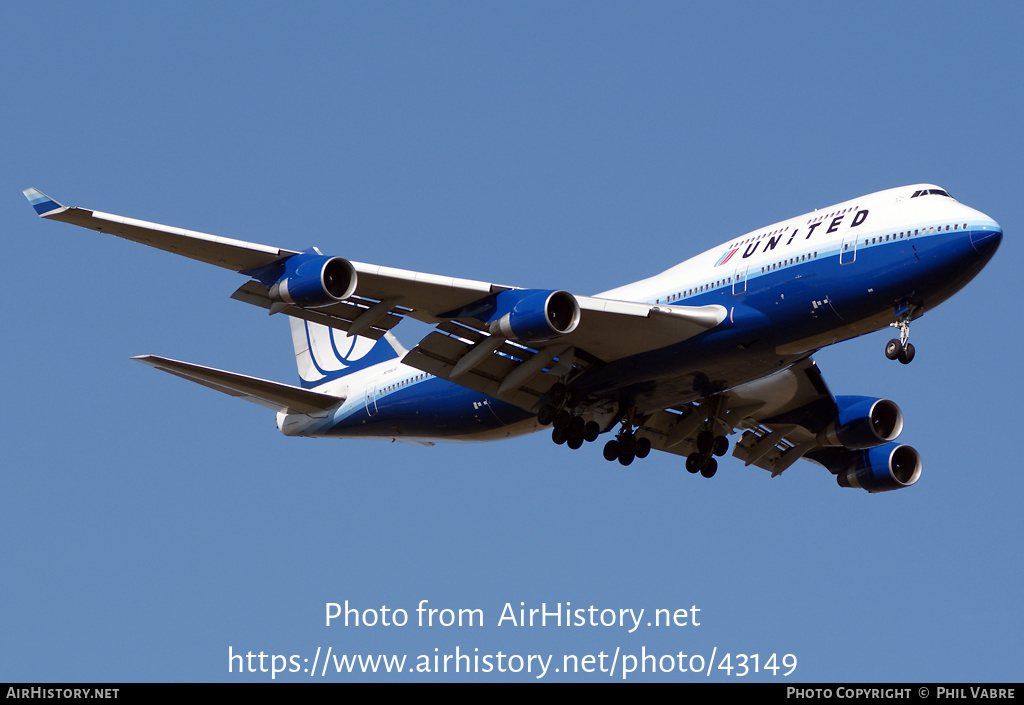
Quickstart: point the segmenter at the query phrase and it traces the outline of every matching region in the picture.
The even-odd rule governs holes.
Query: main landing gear
[[[888,359],[893,360],[898,360],[903,364],[908,364],[914,359],[916,352],[915,347],[909,341],[909,329],[911,317],[911,312],[908,310],[899,316],[896,322],[890,323],[890,326],[898,329],[900,335],[899,339],[893,339],[888,342],[885,347],[885,354]]]
[[[604,458],[610,462],[618,460],[621,465],[626,466],[630,465],[635,458],[645,458],[651,451],[651,441],[645,437],[637,438],[631,426],[627,421],[623,421],[622,428],[614,439],[607,442],[603,451]]]
[[[537,421],[542,425],[552,425],[552,442],[577,450],[586,442],[594,442],[601,433],[601,425],[596,420],[585,420],[578,410],[584,399],[576,392],[567,389],[563,383],[556,383],[549,391],[547,400],[538,411]],[[691,411],[684,424],[687,428],[681,432],[689,436],[694,450],[686,458],[686,470],[693,474],[699,473],[709,479],[716,474],[718,467],[717,457],[726,456],[730,445],[727,436],[715,434],[718,428],[730,427],[720,421],[725,403],[725,397],[716,397],[711,400],[699,419],[692,416],[697,411]],[[635,409],[631,409],[621,417],[621,427],[616,436],[604,445],[603,457],[610,462],[618,461],[622,466],[629,466],[637,459],[647,458],[652,449],[651,439],[643,435],[637,436]],[[702,428],[694,438],[689,435],[698,428]]]
[[[725,436],[715,436],[711,430],[706,429],[698,433],[695,444],[697,450],[686,457],[686,470],[693,474],[699,473],[706,478],[711,478],[716,474],[718,465],[715,456],[721,457],[728,452],[729,442]]]
[[[692,474],[700,473],[704,478],[711,478],[716,474],[718,467],[716,457],[724,456],[728,452],[729,442],[726,437],[715,433],[724,410],[725,397],[717,396],[710,400],[705,407],[707,415],[702,430],[698,432],[693,442],[695,450],[686,457],[686,470]]]
[[[579,449],[586,442],[593,442],[600,435],[600,426],[593,420],[587,421],[574,413],[581,400],[575,392],[566,389],[564,384],[556,383],[549,392],[551,402],[543,405],[538,412],[538,422],[542,425],[553,425],[552,440],[559,445],[565,444],[574,450]]]

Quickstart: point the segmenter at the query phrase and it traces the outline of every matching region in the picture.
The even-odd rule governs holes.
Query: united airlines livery
[[[960,203],[936,185],[920,184],[873,193],[746,233],[650,278],[592,296],[492,284],[354,262],[309,248],[300,252],[231,239],[60,204],[33,188],[23,192],[40,217],[104,232],[238,272],[249,278],[231,297],[289,317],[299,379],[295,386],[152,355],[134,358],[147,365],[277,411],[277,426],[284,435],[379,438],[431,446],[436,441],[492,441],[551,427],[552,441],[575,450],[607,433],[603,457],[626,466],[656,450],[683,456],[687,471],[711,478],[731,445],[736,459],[778,475],[803,457],[835,474],[839,485],[877,492],[912,486],[921,476],[922,458],[913,447],[895,442],[903,428],[903,413],[893,401],[862,396],[833,396],[811,356],[822,347],[891,326],[896,332],[883,351],[888,359],[907,365],[915,358],[909,324],[965,286],[992,259],[1003,233],[993,218]],[[436,327],[408,351],[390,331],[406,316]]]

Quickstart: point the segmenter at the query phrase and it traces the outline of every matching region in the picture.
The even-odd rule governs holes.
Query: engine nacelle
[[[526,343],[543,341],[571,333],[580,322],[580,307],[574,296],[564,291],[530,290],[508,290],[499,293],[496,299],[497,308],[489,323],[489,329],[494,334]]]
[[[912,446],[892,443],[861,451],[833,451],[826,457],[815,458],[836,474],[838,484],[842,487],[857,487],[870,492],[880,492],[904,488],[913,485],[920,478],[923,463],[919,454]]]
[[[284,262],[285,272],[270,288],[269,296],[272,300],[295,305],[304,308],[317,308],[333,304],[348,298],[355,292],[357,281],[357,274],[352,264],[344,258],[307,254],[303,253],[292,257]]]
[[[858,396],[835,397],[839,411],[836,420],[817,434],[817,442],[824,446],[840,446],[852,449],[863,449],[875,447],[895,440],[902,431],[904,422],[901,410],[895,403],[889,400]]]

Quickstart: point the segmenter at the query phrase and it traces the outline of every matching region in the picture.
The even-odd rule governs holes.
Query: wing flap
[[[681,412],[666,409],[652,413],[639,424],[638,435],[647,437],[654,449],[686,457],[697,450],[695,439],[698,432],[705,428],[711,413],[719,414],[715,424],[715,434],[725,434],[740,430],[744,432],[734,445],[732,455],[745,463],[769,471],[773,477],[779,475],[808,453],[820,448],[813,429],[822,424],[822,419],[834,418],[835,402],[814,361],[808,358],[770,376],[734,388],[715,397],[718,412],[710,412],[712,401],[684,408]]]
[[[751,465],[771,472],[773,477],[779,475],[807,453],[819,447],[812,429],[820,425],[823,418],[835,418],[835,401],[813,359],[807,358],[787,368],[769,376],[735,388],[728,393],[729,406],[750,409],[731,422],[733,427],[746,429],[733,448],[733,456]]]
[[[442,327],[459,330],[459,336],[436,330],[427,336],[404,357],[403,363],[444,379],[450,379],[463,386],[528,410],[534,410],[539,400],[558,379],[550,370],[554,365],[543,364],[519,384],[510,389],[505,383],[517,373],[525,365],[542,353],[504,342],[470,369],[452,379],[452,372],[458,363],[474,349],[475,345],[496,342],[489,336],[449,323]],[[539,358],[538,362],[545,362],[547,358]]]
[[[812,436],[808,437],[798,425],[777,424],[771,427],[758,425],[744,433],[735,445],[733,456],[743,461],[748,466],[753,465],[770,472],[773,477],[779,475],[807,453],[819,447]]]
[[[316,392],[293,386],[240,374],[152,355],[144,355],[131,358],[155,368],[232,396],[239,397],[279,412],[292,413],[319,414],[336,407],[343,402],[345,398]]]
[[[377,314],[373,310],[377,303],[364,301],[354,298],[328,306],[315,309],[306,309],[296,306],[274,302],[269,296],[269,290],[259,282],[251,281],[239,287],[230,298],[267,309],[272,313],[281,313],[344,331],[349,332],[355,322],[365,315],[374,316],[357,334],[361,336],[377,340],[399,323],[407,310],[400,307],[387,306]]]

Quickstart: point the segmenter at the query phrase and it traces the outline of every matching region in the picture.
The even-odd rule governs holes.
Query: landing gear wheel
[[[885,354],[888,359],[893,360],[897,360],[903,351],[903,346],[898,339],[892,339],[885,345]]]
[[[635,453],[636,457],[642,459],[647,457],[651,450],[651,445],[650,440],[645,437],[637,439],[636,444]]]
[[[582,437],[573,436],[568,439],[567,444],[569,448],[573,450],[577,450],[582,447],[584,441]]]
[[[616,460],[619,456],[619,442],[614,439],[607,441],[604,447],[603,454],[605,459],[610,462]]]
[[[620,453],[618,457],[619,463],[624,466],[630,465],[633,461],[636,456],[632,453],[626,453],[622,452],[622,448],[620,444]]]
[[[560,427],[556,426],[552,432],[552,439],[554,443],[560,445],[565,443],[568,439],[568,433],[565,427]]]
[[[718,465],[714,457],[706,459],[707,461],[700,470],[701,475],[706,478],[711,478],[716,474]]]
[[[898,360],[903,364],[908,364],[913,360],[915,352],[913,345],[909,343],[910,331],[910,324],[920,308],[908,302],[901,302],[903,306],[895,322],[889,323],[890,327],[896,328],[899,332],[899,338],[890,340],[885,349],[886,356],[891,360]]]
[[[631,434],[627,434],[620,437],[619,439],[620,458],[624,455],[634,456],[637,443],[635,436]]]
[[[567,425],[570,437],[578,437],[582,440],[584,436],[585,426],[585,422],[582,417],[574,416]]]
[[[692,474],[695,474],[700,471],[702,465],[703,457],[698,453],[692,453],[687,457],[685,466],[687,471]]]
[[[585,423],[583,434],[583,437],[586,442],[592,442],[596,440],[600,434],[600,425],[595,421],[592,420]]]
[[[714,439],[712,454],[719,457],[723,456],[728,452],[729,442],[725,436],[719,436]]]
[[[571,415],[567,410],[563,409],[558,411],[553,421],[554,428],[566,429],[572,419]]]
[[[554,420],[557,414],[557,410],[555,406],[551,404],[544,404],[538,412],[538,422],[543,426],[550,425]]]

